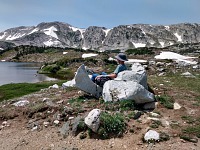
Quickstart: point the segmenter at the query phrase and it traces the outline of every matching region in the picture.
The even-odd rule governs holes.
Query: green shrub
[[[194,126],[188,127],[184,129],[183,128],[183,133],[191,135],[194,135],[198,137],[199,139],[200,137],[200,125],[196,125],[198,126]]]
[[[181,118],[187,122],[189,124],[195,123],[196,120],[194,120],[196,119],[191,116],[182,116]]]
[[[157,96],[156,99],[167,108],[169,109],[173,109],[173,106],[174,100],[170,97],[166,95],[162,95],[164,96]]]
[[[161,121],[157,120],[152,120],[152,124],[149,126],[152,128],[157,128],[161,125]]]
[[[134,110],[135,108],[135,104],[133,100],[123,100],[119,102],[121,110],[123,111],[124,109],[124,111],[127,110]]]
[[[51,64],[53,65],[48,65],[44,67],[43,68],[43,69],[38,72],[40,73],[54,73],[54,74],[61,69],[60,66],[59,66],[55,64]]]
[[[129,55],[132,54],[136,55],[140,55],[149,54],[150,55],[155,53],[151,50],[147,48],[142,48],[140,49],[129,49],[125,52]]]
[[[124,117],[120,114],[119,113],[115,114],[109,114],[105,112],[102,112],[102,113],[100,117],[100,127],[98,131],[98,134],[104,138],[107,138],[111,136],[119,136],[123,135],[124,132],[126,128],[126,125],[124,121]]]

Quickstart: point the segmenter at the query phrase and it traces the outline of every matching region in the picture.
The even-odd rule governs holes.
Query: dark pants
[[[99,75],[107,75],[107,73],[103,72],[100,74],[95,74],[97,73],[93,74],[92,75],[91,79],[94,83],[95,82],[95,78]]]

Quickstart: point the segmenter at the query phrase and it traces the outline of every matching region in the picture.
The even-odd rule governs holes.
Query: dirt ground
[[[157,142],[154,144],[143,143],[142,139],[144,135],[150,128],[151,120],[147,119],[149,116],[148,112],[144,113],[138,120],[130,120],[127,125],[134,128],[134,133],[127,130],[123,137],[117,138],[113,138],[104,140],[96,138],[91,138],[90,139],[88,135],[85,139],[80,139],[79,135],[75,136],[70,135],[65,138],[61,135],[60,136],[59,130],[64,122],[62,122],[58,125],[51,124],[44,128],[43,122],[50,118],[44,117],[39,119],[40,128],[36,130],[31,129],[27,127],[28,122],[35,119],[37,115],[31,117],[33,118],[28,118],[26,114],[30,109],[27,110],[26,106],[20,107],[11,106],[11,105],[14,102],[2,103],[0,108],[7,108],[7,113],[4,115],[9,115],[13,113],[19,113],[11,119],[0,120],[0,125],[2,124],[0,131],[0,150],[78,150],[103,150],[107,149],[112,150],[177,150],[200,150],[200,141],[196,142],[198,143],[189,142],[179,138],[180,130],[179,128],[172,129],[170,125],[160,126],[158,127],[160,128],[152,129],[158,132],[163,132],[167,133],[171,138],[167,141]],[[160,112],[162,117],[159,118],[169,122],[172,121],[178,121],[181,127],[187,125],[181,118],[181,116],[186,115],[193,115],[198,116],[200,115],[199,108],[192,105],[190,101],[182,100],[180,96],[178,96],[176,90],[168,89],[168,93],[172,94],[176,97],[176,101],[183,107],[179,110],[167,109],[165,108],[158,102],[154,111],[155,112]],[[33,103],[44,101],[44,98],[52,100],[57,106],[67,105],[70,98],[77,97],[84,94],[84,93],[77,90],[67,91],[60,89],[49,89],[45,90],[42,90],[33,94],[16,99],[14,101],[22,100],[26,99]],[[84,107],[86,113],[93,108],[90,107]],[[92,107],[98,107],[99,102],[97,100],[93,102],[97,104]],[[3,122],[6,121],[6,125],[3,127]],[[36,113],[44,113],[42,109],[41,111]],[[192,93],[188,96],[192,97]],[[60,104],[61,99],[62,103]]]
[[[1,147],[0,149],[5,150],[62,150],[75,149],[77,148],[81,150],[103,150],[107,149],[114,150],[144,150],[148,149],[161,150],[165,149],[166,150],[199,150],[200,146],[200,143],[193,143],[182,140],[178,137],[171,138],[169,141],[165,142],[156,143],[156,144],[152,146],[142,142],[141,137],[143,132],[142,130],[137,134],[132,134],[128,133],[122,138],[114,138],[106,140],[90,139],[85,139],[81,140],[78,136],[74,137],[70,136],[64,139],[57,133],[57,128],[53,127],[49,127],[42,130],[33,132],[28,130],[24,127],[24,121],[16,119],[12,120],[11,127],[1,130],[0,135],[0,143]]]

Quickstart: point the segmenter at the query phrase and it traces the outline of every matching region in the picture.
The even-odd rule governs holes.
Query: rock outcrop
[[[200,24],[183,23],[165,26],[163,25],[135,24],[129,25],[120,25],[111,29],[108,29],[104,27],[91,26],[86,29],[82,29],[74,27],[69,24],[61,22],[50,22],[48,23],[41,23],[36,26],[26,27],[24,26],[8,29],[0,33],[0,41],[9,42],[13,43],[16,45],[23,45],[44,46],[48,46],[65,47],[83,49],[90,49],[99,51],[120,49],[123,50],[140,47],[157,47],[161,48],[169,46],[174,44],[187,43],[200,43]]]

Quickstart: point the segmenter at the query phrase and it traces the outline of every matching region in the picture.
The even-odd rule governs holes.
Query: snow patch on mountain
[[[125,64],[138,63],[147,63],[147,60],[137,59],[127,59],[129,60],[125,62]]]
[[[87,54],[83,54],[82,57],[83,58],[91,57],[96,56],[99,54],[89,53]]]
[[[146,45],[147,44],[140,43],[136,43],[132,42],[132,43],[135,47],[136,48],[141,47],[145,47]]]
[[[173,52],[165,51],[166,52],[161,52],[160,55],[156,55],[155,58],[158,59],[168,59],[171,60],[169,59],[174,60],[177,62],[181,62],[179,61],[184,62],[190,64],[197,64],[197,62],[192,60],[196,57],[194,57],[184,56]]]
[[[4,49],[0,47],[0,50],[4,50]]]
[[[44,33],[47,35],[51,36],[57,39],[58,39],[57,34],[56,35],[55,31],[59,31],[53,26],[52,27],[45,29],[44,28]]]
[[[27,34],[29,35],[35,32],[40,31],[38,30],[40,29],[36,28],[34,29],[29,33]]]
[[[13,40],[24,36],[25,35],[27,34],[23,33],[25,34],[15,33],[17,34],[12,35],[14,36],[10,35],[5,39],[8,40]]]
[[[52,39],[48,39],[50,40],[44,42],[43,41],[44,45],[49,46],[55,46],[60,44],[60,41],[55,40],[57,41],[53,41]]]
[[[81,33],[81,37],[84,38],[83,34],[85,31],[85,29],[76,28],[76,27],[69,26],[69,28],[73,30],[75,32],[79,30]]]
[[[84,50],[90,49],[88,48],[84,46],[81,48]]]
[[[163,48],[164,46],[164,42],[158,42],[160,43]]]
[[[181,35],[177,34],[179,33],[175,33],[173,34],[177,37],[179,42],[182,42],[182,38]]]
[[[168,26],[164,26],[166,30],[170,31],[170,27]]]
[[[111,29],[105,29],[107,30],[102,30],[104,31],[106,35],[104,36],[106,37],[108,33]]]
[[[0,39],[3,39],[6,35],[7,32],[3,32],[5,33],[1,36],[0,35]]]

